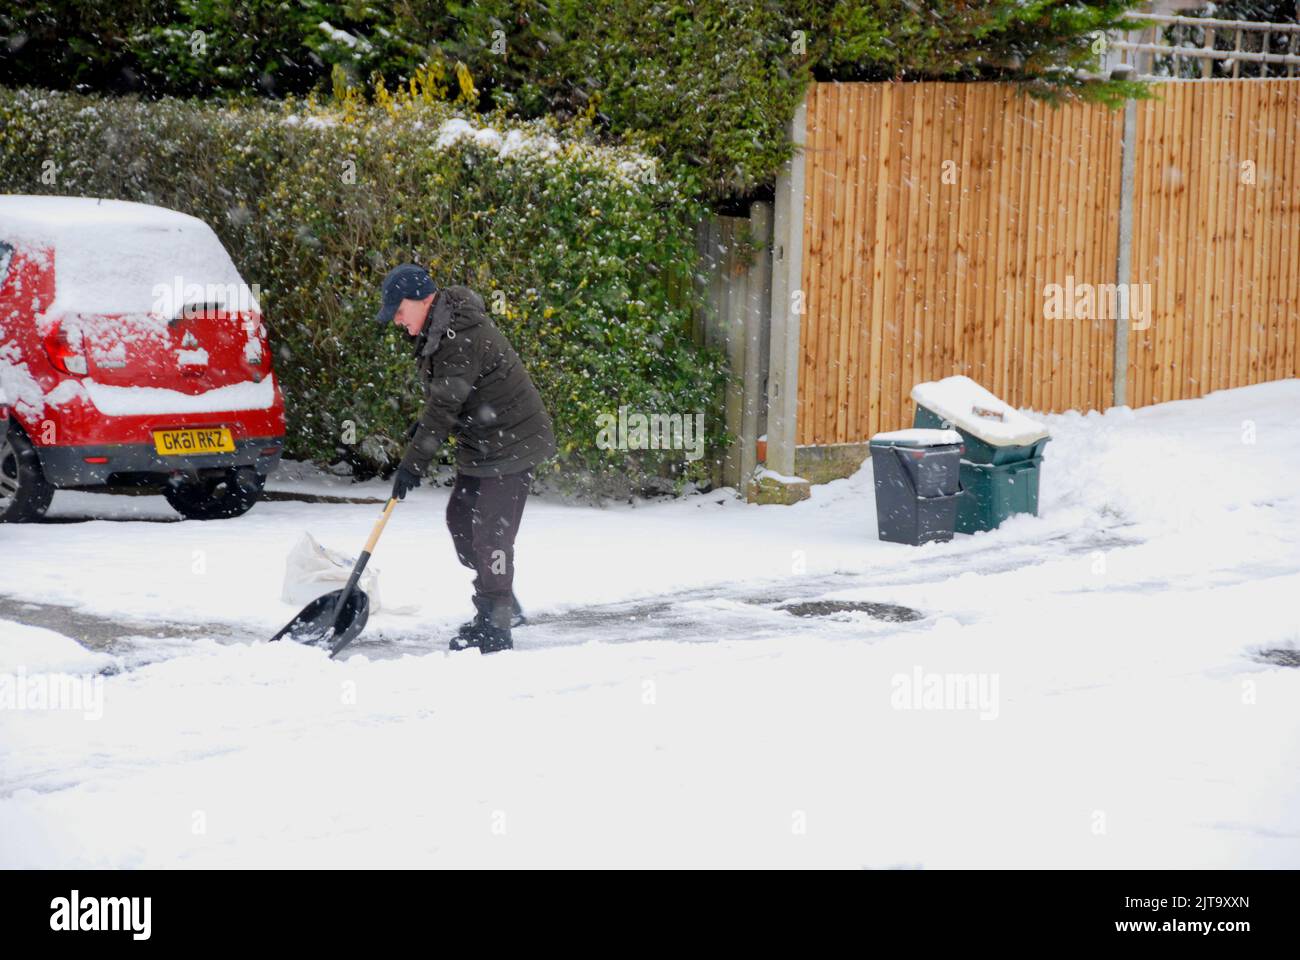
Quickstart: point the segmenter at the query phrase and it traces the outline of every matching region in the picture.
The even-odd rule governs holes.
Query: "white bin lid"
[[[963,437],[956,430],[917,428],[910,428],[894,431],[878,433],[871,438],[871,443],[888,443],[907,446],[922,447],[949,445],[959,445],[963,443]]]
[[[959,375],[932,382],[918,384],[911,390],[911,398],[943,419],[993,446],[1026,446],[1050,436],[1043,425],[1029,418],[969,378]]]

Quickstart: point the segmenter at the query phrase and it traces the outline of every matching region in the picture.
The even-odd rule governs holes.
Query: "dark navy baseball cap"
[[[415,264],[402,264],[392,269],[383,279],[381,305],[376,315],[376,321],[381,324],[390,324],[402,299],[421,300],[437,291],[437,286],[424,268]]]

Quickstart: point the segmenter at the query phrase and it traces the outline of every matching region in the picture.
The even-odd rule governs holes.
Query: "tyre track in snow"
[[[46,629],[73,639],[87,648],[121,657],[125,668],[129,669],[185,652],[187,646],[198,640],[209,639],[227,643],[252,642],[260,638],[241,626],[214,624],[207,625],[137,620],[126,618],[115,619],[84,612],[73,607],[29,601],[23,598],[0,594],[0,630],[5,620]]]
[[[892,564],[867,572],[848,572],[703,587],[653,599],[645,598],[581,607],[535,616],[513,634],[518,652],[598,642],[619,643],[654,641],[705,643],[789,634],[814,634],[866,639],[926,628],[930,620],[947,612],[942,610],[917,611],[921,618],[908,622],[881,620],[866,613],[834,614],[828,617],[800,617],[783,609],[787,604],[823,599],[839,593],[941,581],[969,572],[986,575],[1008,572],[1073,555],[1137,545],[1141,540],[1123,537],[1116,528],[1095,532],[1068,531],[1045,539],[1008,544],[998,540],[986,546],[929,554],[903,566]],[[355,640],[344,656],[364,655],[376,659],[443,650],[449,637],[394,635],[378,631]]]
[[[1067,531],[1042,539],[1008,543],[999,539],[980,546],[962,544],[961,549],[928,551],[902,565],[895,561],[865,572],[847,572],[705,586],[668,595],[577,607],[534,616],[515,632],[516,651],[522,652],[592,643],[628,643],[650,641],[709,643],[785,635],[830,635],[850,639],[869,639],[927,627],[928,622],[947,611],[923,610],[916,621],[898,622],[864,613],[837,613],[830,616],[798,616],[782,608],[788,604],[823,599],[838,593],[942,581],[969,572],[987,576],[1041,564],[1064,556],[1137,545],[1141,540],[1123,537],[1120,527],[1099,531]],[[0,594],[0,618],[49,629],[74,639],[88,647],[122,657],[126,670],[183,654],[195,640],[212,640],[223,643],[258,643],[267,638],[243,625],[216,622],[190,623],[108,618],[65,606],[35,602]],[[445,651],[449,633],[387,631],[371,626],[343,655],[383,659]]]

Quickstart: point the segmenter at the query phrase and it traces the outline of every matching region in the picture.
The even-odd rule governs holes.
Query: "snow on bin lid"
[[[879,433],[871,437],[871,443],[891,443],[901,445],[922,447],[948,445],[959,445],[963,443],[963,439],[959,433],[954,430],[919,428],[911,428]]]
[[[916,384],[911,391],[911,398],[943,419],[994,446],[1026,446],[1049,436],[1043,425],[1025,416],[968,377],[957,375],[939,381]]]
[[[0,197],[0,240],[29,246],[53,248],[56,261],[56,292],[51,311],[117,314],[150,313],[159,299],[155,285],[171,290],[178,286],[199,285],[214,292],[217,302],[226,303],[232,295],[248,297],[254,310],[258,306],[216,234],[203,220],[169,209],[127,201],[74,197],[9,195]]]

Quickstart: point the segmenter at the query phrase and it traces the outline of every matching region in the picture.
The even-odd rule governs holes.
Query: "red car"
[[[143,204],[70,197],[0,196],[0,405],[9,411],[0,435],[0,521],[33,520],[43,515],[56,488],[156,488],[186,518],[232,518],[245,512],[259,499],[267,475],[279,464],[285,429],[283,398],[276,379],[255,288],[248,288],[210,226],[188,215]]]

